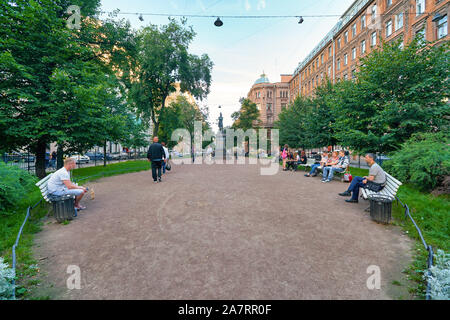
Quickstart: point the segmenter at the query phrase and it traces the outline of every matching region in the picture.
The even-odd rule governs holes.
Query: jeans
[[[343,168],[329,167],[325,167],[323,170],[323,179],[325,180],[327,179],[331,181],[332,180],[334,176],[334,172],[343,172],[344,170]]]
[[[316,173],[318,167],[319,169],[320,165],[321,164],[314,164],[311,166],[311,170],[309,174],[311,175]]]
[[[166,172],[166,162],[164,161],[162,161],[162,174],[165,174]]]
[[[360,188],[365,186],[366,184],[363,183],[364,178],[357,176],[355,177],[354,177],[347,191],[352,192],[352,200],[358,200],[359,194],[359,190]]]
[[[154,181],[157,181],[157,178],[161,178],[161,175],[162,161],[160,160],[156,161],[152,161],[151,165],[152,169],[152,176]]]

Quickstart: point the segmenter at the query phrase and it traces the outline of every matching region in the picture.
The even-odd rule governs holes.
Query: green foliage
[[[37,181],[37,179],[24,170],[21,169],[16,166],[10,166],[6,165],[2,162],[0,162],[0,216],[6,214],[16,207],[20,202],[23,198],[27,196],[27,192],[32,188]]]
[[[205,98],[209,92],[211,83],[211,71],[213,64],[207,55],[198,56],[188,53],[189,46],[196,34],[191,27],[187,27],[185,19],[179,22],[171,19],[169,23],[160,27],[156,25],[150,25],[140,30],[136,38],[137,52],[135,65],[132,72],[135,76],[129,95],[134,107],[146,118],[152,120],[155,134],[159,132],[160,118],[166,106],[166,98],[175,91],[178,83],[182,92],[188,92],[196,98],[201,99]]]
[[[208,113],[207,109],[202,110],[197,106],[192,104],[183,96],[178,96],[176,101],[171,103],[168,107],[164,109],[160,116],[160,125],[158,133],[159,140],[166,143],[166,144],[170,149],[180,141],[172,141],[172,133],[178,129],[185,129],[190,133],[192,140],[194,137],[194,126],[196,121],[201,122],[202,124],[202,132],[204,132],[210,128],[207,121]]]
[[[446,253],[442,250],[438,250],[435,255],[435,259],[434,264],[430,269],[430,275],[424,274],[424,278],[429,281],[430,287],[430,295],[433,300],[450,300],[450,254]]]
[[[12,281],[15,277],[14,270],[10,268],[9,268],[8,264],[4,263],[4,259],[0,256],[0,300],[11,300],[13,296],[14,285],[12,285]]]
[[[39,177],[45,176],[45,147],[52,142],[56,142],[67,151],[81,151],[101,142],[108,136],[105,130],[115,120],[114,105],[108,105],[112,97],[117,97],[120,91],[124,92],[125,88],[116,81],[116,70],[120,64],[132,63],[128,51],[133,52],[134,48],[132,43],[133,35],[128,24],[122,21],[116,22],[108,19],[101,24],[87,16],[97,14],[100,0],[48,0],[36,1],[20,0],[14,1],[0,0],[1,13],[0,20],[0,149],[7,150],[26,148],[36,153],[36,172]],[[72,4],[80,5],[83,18],[80,31],[66,28],[66,8]],[[129,83],[126,78],[130,73],[123,72],[123,85]]]
[[[416,134],[409,140],[402,145],[400,150],[393,154],[390,160],[384,163],[385,169],[394,176],[403,182],[407,182],[413,184],[420,190],[429,191],[440,185],[446,176],[450,175],[450,140],[448,136],[443,133],[427,133],[425,134]]]
[[[252,102],[248,99],[240,99],[241,107],[239,111],[233,113],[232,116],[234,122],[232,126],[233,129],[241,129],[244,131],[254,128],[258,128],[260,126],[261,122],[259,118],[260,117],[260,113],[256,104]]]
[[[292,148],[302,148],[304,149],[312,146],[312,141],[308,138],[310,137],[307,130],[307,125],[308,123],[306,114],[310,113],[313,107],[313,103],[310,99],[302,97],[297,97],[293,104],[288,108],[285,109],[280,113],[278,121],[275,122],[275,128],[279,129],[280,143],[282,145],[288,144]]]

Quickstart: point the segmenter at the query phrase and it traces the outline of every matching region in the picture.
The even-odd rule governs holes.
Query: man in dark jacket
[[[156,135],[153,139],[153,144],[149,147],[147,155],[148,160],[151,162],[152,172],[152,176],[155,183],[157,182],[161,182],[161,175],[162,161],[164,161],[166,157],[165,152],[162,145],[158,142],[158,138]],[[158,169],[158,174],[157,172]]]

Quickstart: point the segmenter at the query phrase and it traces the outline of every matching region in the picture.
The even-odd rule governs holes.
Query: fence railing
[[[405,210],[405,220],[408,216],[415,227],[417,231],[421,241],[426,251],[427,250],[428,251],[427,264],[426,277],[427,275],[426,288],[426,300],[430,300],[430,282],[429,284],[428,278],[430,275],[430,269],[433,265],[433,260],[434,254],[432,246],[428,245],[425,240],[423,236],[422,232],[413,218],[410,213],[410,210],[407,204],[404,204],[396,195],[396,198],[400,203]]]
[[[35,167],[36,159],[35,155],[30,153],[5,153],[0,156],[0,161],[4,162],[6,165],[15,166],[27,171],[31,173],[35,171]],[[138,159],[142,159],[146,158],[146,154],[140,153],[129,152],[129,153],[116,154],[108,155],[107,157],[106,164],[119,163],[125,161]],[[95,157],[84,160],[82,158],[76,159],[77,167],[81,168],[93,166],[102,166],[104,162],[103,158],[99,157]],[[51,172],[56,170],[56,160],[46,157],[45,162],[45,167],[47,171]]]

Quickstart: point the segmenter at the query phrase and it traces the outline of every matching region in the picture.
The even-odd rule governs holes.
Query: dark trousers
[[[157,181],[157,178],[161,178],[161,174],[162,162],[161,160],[157,161],[152,161],[151,165],[152,167],[152,176],[154,181]]]
[[[365,186],[366,184],[363,183],[364,178],[357,176],[355,177],[354,177],[347,191],[352,192],[352,200],[358,200],[359,194],[359,190],[360,188]]]

